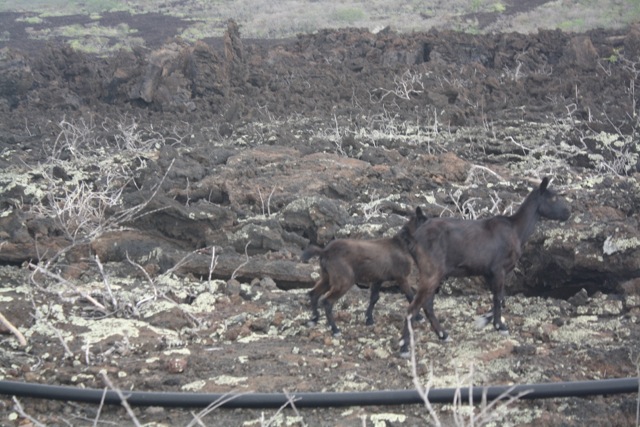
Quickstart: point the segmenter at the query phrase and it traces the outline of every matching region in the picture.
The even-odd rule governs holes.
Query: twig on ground
[[[489,168],[484,166],[478,165],[472,165],[467,175],[466,182],[467,184],[471,183],[473,176],[475,176],[476,171],[480,170],[489,173],[494,176],[501,182],[506,182],[506,180],[500,175]]]
[[[433,422],[436,427],[440,427],[441,423],[437,414],[437,413],[431,404],[428,398],[428,393],[432,386],[433,368],[431,367],[429,378],[425,387],[424,388],[420,382],[417,371],[417,367],[415,343],[414,334],[412,324],[412,316],[408,314],[407,318],[410,342],[410,362],[411,366],[413,383],[418,393],[424,402],[426,407]]]
[[[302,424],[306,426],[306,424],[302,421],[302,417],[300,413],[295,405],[295,402],[300,399],[297,399],[286,390],[284,390],[284,393],[288,400],[287,402],[291,407],[294,412],[299,419],[301,420]]]
[[[38,427],[46,427],[46,424],[44,424],[27,414],[25,412],[21,405],[19,400],[18,400],[14,395],[12,399],[14,402],[14,408],[17,413],[22,417],[28,420],[34,425]]]
[[[511,395],[516,386],[513,386],[502,393],[496,398],[487,404],[487,399],[486,397],[487,391],[486,387],[483,391],[483,395],[479,414],[472,417],[471,425],[479,425],[483,426],[495,421],[499,418],[505,415],[500,411],[509,407],[509,405],[518,400],[523,396],[531,392],[533,390],[526,390],[515,395]],[[471,395],[470,397],[470,404],[473,404]],[[473,386],[470,384],[470,393]]]
[[[90,347],[91,347],[90,343],[87,338],[87,341],[84,347],[85,353],[85,362],[87,366],[90,366],[91,359],[90,358]]]
[[[106,274],[103,267],[102,263],[101,263],[98,255],[96,253],[94,260],[97,265],[104,283],[105,287],[113,305],[113,310],[117,310],[118,306],[118,302],[114,296]]]
[[[258,187],[258,191],[261,202],[262,215],[267,217],[271,216],[270,206],[271,198],[275,191],[275,186],[274,186],[271,191],[267,199],[266,204],[266,212],[265,209],[265,202],[261,191]]]
[[[504,416],[503,410],[523,396],[531,392],[531,390],[526,390],[515,395],[512,394],[515,386],[508,389],[490,402],[487,402],[487,389],[484,388],[479,412],[476,416],[474,409],[473,392],[473,367],[471,367],[469,376],[468,399],[468,405],[472,408],[469,414],[469,420],[467,424],[463,420],[461,408],[462,404],[461,395],[462,386],[458,385],[454,397],[453,406],[455,426],[462,426],[467,425],[472,426],[476,425],[481,426],[487,425],[495,421]],[[425,404],[434,425],[439,427],[442,425],[440,421],[437,413],[427,398],[432,385],[433,371],[432,367],[426,387],[421,386],[417,371],[417,366],[414,337],[411,322],[411,316],[407,317],[409,331],[410,343],[410,361],[414,386]]]
[[[420,73],[415,73],[410,70],[406,70],[402,75],[394,77],[394,84],[397,86],[393,89],[378,88],[376,91],[382,92],[379,102],[382,102],[386,96],[393,95],[400,99],[409,100],[411,99],[411,95],[423,93],[424,88],[424,84],[422,80],[424,74]]]
[[[136,427],[141,427],[142,425],[137,418],[131,407],[127,402],[127,398],[120,389],[116,388],[108,377],[106,371],[101,371],[101,376],[102,374],[103,379],[107,385],[111,390],[115,391],[119,398],[123,407],[124,407],[129,416]]]
[[[134,262],[129,256],[127,251],[126,256],[128,262],[139,269],[144,275],[149,283],[152,287],[154,292],[154,297],[150,297],[138,302],[136,306],[139,306],[145,302],[152,300],[157,299],[158,295],[158,291],[156,285],[154,281],[150,276],[148,272],[138,263]]]
[[[106,396],[108,389],[106,386],[103,390],[103,391],[101,399],[100,404],[96,412],[96,417],[94,418],[93,427],[95,427],[98,425],[98,421],[102,410],[103,409]]]
[[[153,301],[160,297],[165,300],[172,303],[179,309],[192,321],[194,326],[200,326],[201,323],[199,319],[198,319],[190,313],[182,308],[177,302],[168,297],[164,293],[160,294],[155,283],[155,282],[144,268],[139,264],[132,260],[127,253],[126,255],[128,262],[136,267],[141,270],[152,287],[154,292],[154,296],[145,298],[143,300],[136,302],[136,308],[149,301]],[[175,268],[182,264],[191,254],[190,252],[178,262],[178,264],[164,274],[171,274]]]
[[[192,414],[194,418],[186,427],[192,427],[196,425],[205,426],[207,425],[203,423],[202,418],[206,416],[215,410],[219,408],[228,402],[240,396],[245,395],[250,393],[240,393],[236,394],[227,394],[223,395],[196,414]]]
[[[68,358],[72,359],[74,357],[74,353],[71,350],[68,345],[65,341],[64,338],[58,329],[53,326],[52,324],[48,325],[53,329],[57,337],[60,341],[65,351],[65,357]]]
[[[209,288],[211,285],[211,281],[212,275],[214,270],[217,265],[217,261],[216,250],[215,245],[212,245],[212,253],[208,276],[208,282]]]
[[[277,417],[281,414],[283,410],[289,406],[293,409],[297,417],[301,420],[302,424],[306,426],[306,424],[302,422],[302,418],[299,412],[295,406],[295,401],[299,400],[299,397],[297,400],[294,395],[290,395],[285,389],[284,393],[287,398],[287,400],[276,412],[269,420],[265,420],[264,413],[261,414],[260,427],[269,427],[276,421]]]
[[[185,264],[189,257],[193,255],[194,252],[189,252],[178,261],[174,266],[169,269],[162,275],[166,276],[171,275],[183,265]]]
[[[246,257],[245,261],[238,266],[232,273],[231,277],[231,281],[235,279],[239,270],[249,262],[248,249],[248,247],[251,242],[252,241],[248,241],[245,246],[245,257]]]
[[[36,283],[33,275],[37,272],[44,274],[44,275],[57,280],[61,283],[72,287],[76,286],[59,275],[51,272],[47,269],[39,266],[30,262],[27,266],[33,270],[33,274],[31,276],[31,280],[34,284]],[[92,303],[94,306],[105,314],[107,313],[106,307],[100,303],[94,298],[86,292],[76,289],[75,291],[83,298]]]
[[[23,334],[0,312],[0,323],[8,329],[11,333],[15,335],[17,339],[19,344],[22,348],[27,346],[27,342]]]

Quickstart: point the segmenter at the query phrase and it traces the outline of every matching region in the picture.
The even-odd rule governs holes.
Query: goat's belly
[[[484,269],[474,268],[470,266],[458,266],[447,274],[447,276],[454,277],[463,277],[482,276],[486,275]]]
[[[387,268],[383,268],[386,266],[379,265],[373,266],[361,265],[356,272],[357,281],[370,283],[375,282],[395,280],[400,277],[404,277],[409,276],[410,270]]]

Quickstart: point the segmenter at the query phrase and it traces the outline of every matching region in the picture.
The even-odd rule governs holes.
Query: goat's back
[[[341,239],[333,241],[326,246],[320,255],[321,269],[331,275],[347,275],[352,277],[355,282],[370,283],[380,281],[394,280],[400,277],[407,277],[411,271],[411,258],[409,253],[401,247],[392,239],[386,239],[367,240]]]
[[[466,220],[451,218],[434,218],[419,227],[415,234],[415,240],[418,247],[414,252],[414,256],[418,265],[423,264],[423,269],[436,269],[447,275],[484,275],[489,274],[497,268],[504,268],[510,271],[519,257],[520,253],[520,242],[517,234],[514,230],[509,218],[501,216],[480,220]]]

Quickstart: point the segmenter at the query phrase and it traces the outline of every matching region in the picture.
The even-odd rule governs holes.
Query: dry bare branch
[[[25,347],[27,346],[27,342],[23,334],[8,320],[7,320],[5,316],[0,311],[0,324],[1,324],[7,328],[12,334],[16,336],[18,342],[21,347]]]
[[[231,277],[231,281],[235,279],[239,270],[249,262],[248,249],[249,244],[250,246],[251,241],[248,241],[245,246],[245,257],[246,257],[245,261],[238,266],[232,273]]]
[[[428,399],[428,393],[432,386],[433,368],[431,370],[426,386],[423,387],[420,381],[417,370],[416,350],[414,334],[412,323],[412,316],[408,315],[406,319],[408,327],[410,340],[410,361],[413,384],[416,390],[422,399],[429,414],[435,426],[438,427],[442,426],[437,413]]]
[[[25,413],[25,412],[19,400],[14,396],[13,395],[12,399],[14,403],[14,410],[22,417],[30,421],[34,426],[41,427],[46,427],[46,425],[40,422],[31,416]]]
[[[101,399],[100,404],[96,412],[96,417],[94,418],[93,427],[97,427],[101,412],[104,406],[104,404],[106,397],[108,389],[106,386],[103,390],[103,391]]]
[[[114,310],[117,310],[118,306],[118,302],[113,294],[108,278],[104,270],[102,263],[101,263],[98,255],[96,253],[94,260],[97,265],[99,270],[108,295],[110,297]]]
[[[212,412],[219,408],[228,402],[232,401],[232,400],[250,393],[230,393],[223,395],[196,414],[192,414],[194,418],[186,427],[192,427],[196,425],[204,426],[208,425],[201,420],[206,416]]]
[[[61,283],[67,285],[71,288],[75,288],[75,292],[83,298],[90,302],[100,311],[104,314],[108,313],[106,307],[90,295],[84,291],[80,290],[72,283],[68,281],[59,275],[52,272],[48,269],[32,263],[30,262],[27,266],[34,271],[31,276],[31,281],[35,284],[34,274],[38,272],[56,280]]]
[[[136,427],[142,427],[142,425],[137,418],[131,407],[127,402],[127,398],[120,389],[116,388],[107,375],[106,371],[101,371],[100,373],[108,387],[112,390],[116,392],[121,402],[121,404],[125,409],[131,420]]]
[[[212,275],[214,270],[217,265],[217,261],[218,259],[216,255],[216,250],[215,245],[212,245],[212,252],[210,266],[209,265],[208,282],[209,286],[211,285],[211,281]]]

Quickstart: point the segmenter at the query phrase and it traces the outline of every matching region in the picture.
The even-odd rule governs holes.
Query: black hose
[[[134,406],[189,407],[205,407],[215,402],[224,402],[219,406],[227,408],[279,408],[295,397],[295,407],[334,407],[380,405],[394,405],[424,403],[417,390],[388,390],[386,391],[354,392],[307,392],[286,394],[278,393],[221,394],[209,393],[153,392],[122,391],[129,405]],[[468,403],[470,391],[474,402],[480,402],[485,394],[487,401],[512,397],[520,395],[519,399],[534,399],[639,393],[639,378],[629,378],[507,386],[474,387],[435,389],[428,390],[428,398],[431,403],[452,403],[457,392],[462,403]],[[54,400],[72,401],[99,404],[104,397],[104,404],[119,405],[122,401],[114,390],[84,389],[74,387],[24,383],[13,381],[0,381],[0,394]]]

